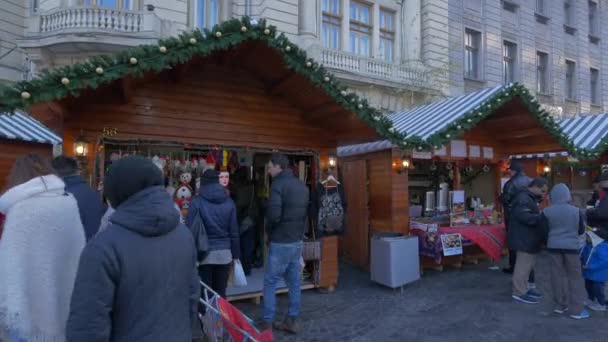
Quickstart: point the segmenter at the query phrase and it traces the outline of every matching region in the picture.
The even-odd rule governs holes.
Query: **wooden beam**
[[[549,135],[545,130],[540,127],[535,127],[530,129],[510,131],[506,134],[502,135],[497,135],[495,140],[502,141],[509,140],[517,138],[522,138],[538,136],[545,136]]]

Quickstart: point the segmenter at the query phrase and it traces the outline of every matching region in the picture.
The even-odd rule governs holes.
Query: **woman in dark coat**
[[[226,298],[226,290],[233,260],[240,259],[240,251],[239,230],[235,205],[225,189],[219,182],[219,173],[215,170],[206,170],[201,179],[201,188],[198,195],[191,201],[185,224],[191,227],[195,220],[196,215],[200,215],[206,230],[209,244],[209,252],[205,259],[199,261],[199,275],[202,281],[209,286],[222,297]]]

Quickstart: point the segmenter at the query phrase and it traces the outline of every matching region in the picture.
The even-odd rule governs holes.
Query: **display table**
[[[440,236],[446,234],[461,234],[463,247],[476,245],[486,254],[496,261],[501,257],[502,250],[506,243],[506,232],[504,224],[486,225],[470,225],[455,227],[440,227],[431,224],[425,225],[415,224],[411,224],[410,234],[415,235],[419,237],[419,252],[421,256],[432,258],[438,265],[442,264],[443,253],[443,249]]]

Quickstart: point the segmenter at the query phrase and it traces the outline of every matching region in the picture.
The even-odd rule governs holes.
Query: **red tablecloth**
[[[481,248],[485,252],[496,261],[500,259],[502,250],[506,243],[506,230],[504,224],[497,224],[493,225],[474,225],[454,227],[440,227],[439,230],[440,234],[453,234],[460,233],[463,238],[470,240]]]

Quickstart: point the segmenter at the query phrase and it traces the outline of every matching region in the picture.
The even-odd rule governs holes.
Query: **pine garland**
[[[354,113],[382,136],[398,146],[405,148],[405,137],[393,129],[391,121],[370,105],[368,101],[347,90],[330,71],[307,56],[306,52],[297,47],[283,34],[277,35],[276,27],[267,25],[265,20],[256,21],[246,17],[235,19],[216,25],[213,29],[197,30],[181,34],[180,36],[159,41],[158,45],[145,45],[129,49],[112,56],[105,55],[94,57],[85,62],[43,72],[39,78],[28,82],[21,82],[0,91],[0,108],[9,112],[19,108],[27,108],[35,104],[59,100],[69,96],[78,97],[81,91],[87,89],[95,89],[100,86],[128,76],[141,77],[147,72],[160,72],[166,68],[186,63],[196,56],[207,56],[216,52],[228,50],[248,41],[254,40],[263,42],[280,53],[289,69],[305,77],[315,86],[322,89],[339,104],[347,110]]]
[[[572,140],[560,128],[558,124],[540,105],[524,86],[517,84],[509,85],[491,99],[472,110],[445,128],[425,140],[417,136],[407,136],[407,132],[399,132],[392,126],[392,121],[370,105],[368,101],[347,90],[328,69],[308,57],[306,53],[288,40],[284,34],[277,35],[276,27],[267,25],[265,20],[257,21],[244,17],[240,19],[233,19],[216,26],[211,30],[197,30],[181,34],[180,36],[159,41],[158,45],[145,45],[126,50],[113,56],[104,55],[91,58],[86,62],[46,71],[37,79],[27,82],[20,82],[13,86],[0,90],[0,108],[10,112],[19,108],[26,108],[35,104],[59,100],[69,96],[78,97],[81,91],[87,89],[95,89],[100,86],[128,76],[141,77],[148,71],[160,72],[167,68],[186,63],[196,56],[207,56],[213,53],[230,49],[250,40],[260,41],[279,52],[288,68],[305,77],[315,86],[322,89],[335,101],[347,110],[354,113],[362,120],[376,130],[378,134],[403,150],[413,149],[424,151],[440,148],[474,127],[506,102],[518,96],[530,112],[547,131],[552,135],[573,155],[582,159],[597,158],[608,146],[608,136],[597,148],[590,150],[577,148]]]

